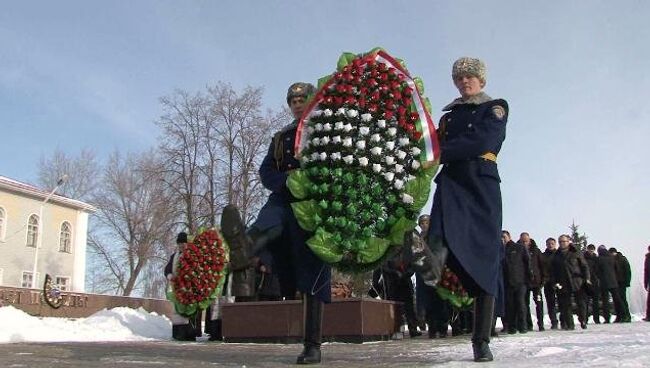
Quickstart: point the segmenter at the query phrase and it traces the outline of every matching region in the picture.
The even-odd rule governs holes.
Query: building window
[[[59,252],[71,253],[71,235],[72,237],[71,227],[70,223],[64,221],[61,226],[60,233],[60,237]]]
[[[57,276],[55,279],[55,283],[61,291],[68,291],[70,287],[70,278],[68,277],[63,277]]]
[[[5,237],[6,225],[6,212],[4,208],[0,207],[0,241],[4,241]]]
[[[27,231],[27,239],[26,246],[31,247],[36,247],[38,241],[39,223],[39,219],[37,215],[34,214],[29,217]]]
[[[23,271],[22,274],[22,280],[21,287],[26,288],[31,288],[32,286],[32,274],[34,274],[30,271]],[[36,276],[36,288],[38,287],[39,275],[41,274],[37,273]]]

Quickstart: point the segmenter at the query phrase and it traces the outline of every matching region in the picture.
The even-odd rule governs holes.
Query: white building
[[[49,274],[55,283],[60,285],[62,289],[78,292],[84,292],[85,286],[86,249],[88,221],[89,214],[95,211],[94,207],[86,203],[54,194],[44,203],[50,192],[0,175],[0,286],[31,288],[34,264],[37,257],[36,286],[41,288],[45,274]]]

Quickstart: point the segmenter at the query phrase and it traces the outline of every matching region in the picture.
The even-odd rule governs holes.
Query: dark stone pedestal
[[[280,302],[251,302],[226,304],[222,306],[223,330],[224,341],[232,343],[238,342],[275,343],[293,343],[300,342],[302,338],[302,301],[282,301]],[[351,298],[347,299],[336,299],[331,303],[325,305],[323,320],[323,341],[330,341],[360,343],[368,341],[389,340],[392,335],[399,330],[401,307],[401,303],[381,300],[362,298]]]

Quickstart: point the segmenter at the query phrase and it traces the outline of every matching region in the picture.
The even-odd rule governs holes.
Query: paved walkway
[[[186,367],[190,368],[209,367],[280,367],[295,366],[295,359],[303,346],[299,344],[229,344],[214,342],[182,343],[174,342],[129,342],[75,343],[25,343],[0,345],[0,365],[7,368],[12,367],[46,368],[95,367]],[[416,339],[359,344],[330,343],[323,346],[323,366],[352,368],[357,367],[395,367],[399,365],[406,367],[422,367],[445,363],[449,358],[441,359],[445,346],[467,344],[467,364],[472,355],[468,337],[431,340],[421,337]]]

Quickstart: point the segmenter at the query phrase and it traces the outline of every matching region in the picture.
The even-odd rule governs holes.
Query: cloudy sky
[[[37,161],[58,147],[74,155],[84,146],[94,148],[102,158],[115,149],[136,151],[155,146],[158,132],[153,122],[161,113],[158,98],[178,88],[194,92],[222,80],[239,89],[247,85],[266,87],[264,102],[270,109],[282,106],[287,86],[295,80],[312,81],[332,71],[341,51],[363,52],[380,45],[405,61],[412,74],[422,77],[433,107],[442,107],[457,95],[450,78],[451,63],[460,56],[480,56],[488,64],[487,94],[508,99],[511,108],[507,139],[499,158],[504,200],[504,226],[516,234],[527,230],[538,242],[566,231],[574,219],[594,243],[615,246],[628,255],[634,268],[639,268],[650,240],[647,230],[650,213],[650,147],[650,99],[649,2],[640,0],[602,1],[345,1],[141,1],[119,2],[81,1],[26,1],[6,3],[0,13],[0,175],[35,183]]]

